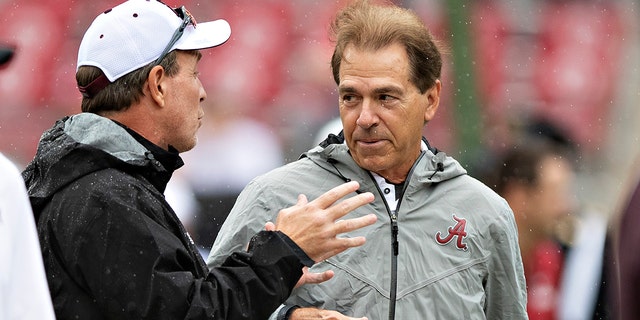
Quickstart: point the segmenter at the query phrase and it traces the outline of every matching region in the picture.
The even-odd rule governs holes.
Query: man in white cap
[[[201,56],[198,50],[218,46],[230,37],[230,27],[225,20],[197,23],[185,8],[172,9],[158,1],[130,0],[99,15],[88,29],[80,45],[76,79],[83,96],[82,113],[61,119],[42,136],[36,156],[23,173],[36,220],[48,281],[56,316],[64,319],[266,319],[288,296],[296,283],[320,282],[331,277],[331,272],[303,275],[303,268],[364,242],[364,237],[336,238],[340,234],[372,224],[376,220],[373,215],[337,221],[350,211],[373,200],[371,192],[343,198],[359,189],[357,182],[344,184],[310,202],[302,195],[288,209],[282,209],[274,224],[265,220],[265,229],[253,237],[247,251],[232,254],[222,266],[209,271],[188,234],[162,194],[173,172],[183,164],[179,154],[192,148],[196,143],[195,135],[204,113],[200,103],[207,97],[198,76],[197,64]]]

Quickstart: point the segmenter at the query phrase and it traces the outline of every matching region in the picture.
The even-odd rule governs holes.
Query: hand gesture
[[[368,318],[364,317],[358,318],[354,318],[346,316],[336,311],[327,310],[312,308],[299,308],[294,310],[290,316],[288,320],[299,320],[314,319],[337,320],[367,320]]]
[[[314,284],[321,283],[330,279],[334,276],[334,272],[331,270],[327,270],[323,272],[319,273],[315,273],[309,272],[309,267],[303,267],[303,274],[297,283],[296,282],[295,288],[299,287],[305,284]],[[275,225],[271,222],[267,222],[265,226],[265,231],[276,231]]]
[[[333,188],[309,203],[305,195],[299,195],[296,205],[280,211],[276,220],[275,228],[288,236],[312,259],[316,262],[324,260],[349,248],[359,246],[365,243],[365,237],[343,238],[338,238],[337,235],[355,230],[373,224],[377,218],[373,213],[361,217],[344,220],[338,220],[353,210],[374,200],[373,194],[369,192],[362,193],[340,202],[336,202],[359,188],[358,182],[352,181]]]

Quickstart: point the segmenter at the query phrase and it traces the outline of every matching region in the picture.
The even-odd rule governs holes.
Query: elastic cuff
[[[292,250],[299,259],[300,259],[301,263],[308,267],[314,266],[315,262],[315,261],[310,258],[294,241],[285,234],[279,231],[276,231],[276,233]]]
[[[295,310],[301,307],[298,306],[296,305],[287,306],[289,305],[285,305],[281,307],[278,313],[277,320],[288,320],[294,310]]]

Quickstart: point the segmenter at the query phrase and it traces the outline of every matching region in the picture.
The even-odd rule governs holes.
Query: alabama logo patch
[[[467,251],[468,249],[467,245],[464,241],[467,235],[466,228],[466,219],[462,218],[458,218],[455,214],[452,215],[453,219],[456,223],[455,225],[447,228],[447,235],[444,237],[440,231],[436,232],[435,238],[436,242],[441,245],[446,245],[450,242],[455,239],[456,248],[463,251]]]

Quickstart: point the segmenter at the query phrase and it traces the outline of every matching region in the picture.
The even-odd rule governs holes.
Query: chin
[[[196,140],[195,138],[190,141],[182,141],[184,142],[173,146],[179,153],[182,153],[188,151],[192,149],[196,146],[197,138]]]
[[[384,170],[386,167],[383,161],[378,161],[375,159],[371,159],[374,157],[366,157],[368,158],[360,159],[354,159],[359,166],[364,169],[370,171],[374,172],[378,172]]]

